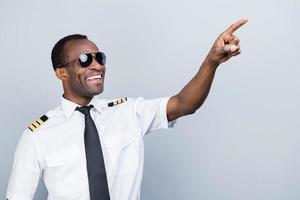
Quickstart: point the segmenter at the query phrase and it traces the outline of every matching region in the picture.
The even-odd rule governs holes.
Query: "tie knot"
[[[85,115],[89,115],[90,114],[90,110],[94,107],[93,105],[89,105],[89,106],[76,107],[76,111],[77,110]]]

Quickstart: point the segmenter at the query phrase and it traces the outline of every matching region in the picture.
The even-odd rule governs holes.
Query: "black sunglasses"
[[[71,61],[62,65],[59,66],[62,67],[63,67],[71,63],[78,61],[81,67],[84,68],[88,67],[92,62],[93,61],[93,57],[100,65],[104,66],[106,63],[106,57],[104,53],[102,52],[97,52],[95,53],[89,53],[81,54],[78,59]]]

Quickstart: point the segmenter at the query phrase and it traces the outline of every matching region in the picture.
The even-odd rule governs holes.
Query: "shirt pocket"
[[[139,148],[138,139],[135,137],[125,133],[120,133],[108,135],[104,138],[104,142],[105,148],[108,154],[114,169],[114,172],[117,174],[129,173],[136,172],[138,167],[139,159]]]
[[[88,186],[85,163],[82,158],[82,154],[80,150],[79,146],[74,145],[61,149],[54,152],[50,154],[45,157],[46,166],[44,173],[44,180],[48,190],[49,194],[54,195],[53,198],[66,199],[78,199],[78,195],[79,196],[83,194],[87,191]]]

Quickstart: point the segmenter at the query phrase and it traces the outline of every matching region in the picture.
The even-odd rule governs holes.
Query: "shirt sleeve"
[[[12,200],[32,200],[37,187],[38,183],[41,173],[39,162],[39,154],[36,139],[32,133],[28,131],[25,131],[20,139],[15,152],[13,165],[7,190],[7,199]]]
[[[167,114],[167,105],[169,98],[170,97],[161,98],[146,100],[145,99],[140,97],[134,100],[135,113],[136,113],[137,120],[142,131],[143,135],[145,135],[159,129],[173,129],[176,122],[176,120],[169,122],[168,123]]]

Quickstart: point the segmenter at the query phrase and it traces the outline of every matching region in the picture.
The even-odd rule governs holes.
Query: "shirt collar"
[[[93,105],[98,112],[102,112],[104,108],[105,110],[106,106],[107,108],[108,106],[107,100],[98,98],[98,96],[94,96],[89,104],[89,105]]]
[[[81,107],[81,106],[63,97],[62,98],[61,103],[61,107],[63,112],[68,119],[72,114],[75,111],[76,107]],[[93,105],[95,109],[99,112],[102,112],[105,107],[107,107],[107,103],[106,100],[102,99],[99,99],[95,96],[94,96],[91,101],[88,105]]]

